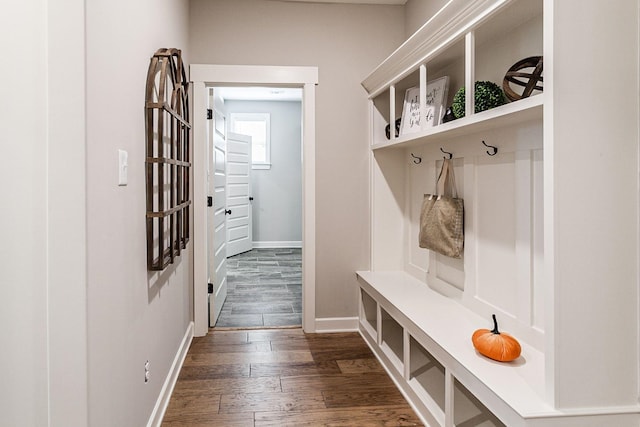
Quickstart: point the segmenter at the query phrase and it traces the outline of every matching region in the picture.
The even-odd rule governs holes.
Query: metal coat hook
[[[448,159],[452,159],[453,158],[453,154],[449,152],[445,151],[444,151],[442,147],[440,147],[440,151],[444,154],[449,156]],[[442,157],[445,158],[446,160],[446,157]]]
[[[413,163],[416,164],[420,164],[422,162],[422,158],[418,156],[416,156],[412,153],[410,153],[410,154],[413,159]]]
[[[482,144],[486,147],[490,148],[494,151],[492,152],[491,153],[488,149],[486,152],[489,156],[494,156],[497,154],[498,150],[498,148],[497,147],[486,144],[484,140],[482,140]]]

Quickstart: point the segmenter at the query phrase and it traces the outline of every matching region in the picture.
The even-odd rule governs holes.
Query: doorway
[[[226,210],[226,299],[222,302],[223,293],[217,294],[214,287],[214,311],[210,311],[210,326],[221,328],[298,327],[302,325],[302,253],[302,88],[250,87],[225,86],[212,88],[215,128],[227,127],[223,134],[226,141],[226,205],[219,210]]]
[[[305,332],[315,332],[315,137],[315,86],[318,80],[318,71],[316,67],[239,66],[211,65],[194,64],[189,68],[193,85],[193,137],[194,160],[193,167],[193,190],[194,194],[193,213],[194,235],[193,243],[194,257],[193,271],[194,285],[193,294],[194,324],[195,336],[207,335],[208,329],[208,278],[207,219],[207,122],[205,113],[208,107],[208,88],[219,86],[245,86],[294,87],[302,89],[302,249],[302,326]]]

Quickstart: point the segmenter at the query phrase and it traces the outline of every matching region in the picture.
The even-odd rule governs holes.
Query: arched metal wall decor
[[[147,76],[145,102],[146,144],[146,215],[147,237],[147,270],[162,270],[168,265],[172,263],[188,243],[190,234],[189,209],[190,209],[191,127],[189,112],[188,86],[181,56],[181,50],[173,48],[161,48],[151,58]]]

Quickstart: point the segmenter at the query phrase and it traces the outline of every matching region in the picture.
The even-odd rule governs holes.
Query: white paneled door
[[[229,257],[252,249],[252,232],[251,177],[251,137],[229,132],[227,136],[227,169],[226,173],[227,183],[227,209],[231,212],[227,218],[227,256]]]
[[[209,152],[208,161],[209,165],[208,182],[209,197],[212,203],[208,209],[207,221],[208,241],[208,283],[212,284],[213,288],[209,295],[209,325],[214,327],[227,295],[227,282],[226,261],[227,255],[226,232],[226,217],[229,212],[226,206],[226,143],[224,133],[224,124],[220,125],[214,121],[224,121],[224,118],[216,113],[213,120],[213,126],[209,126]]]

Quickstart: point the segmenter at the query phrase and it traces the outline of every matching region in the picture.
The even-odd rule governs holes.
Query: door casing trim
[[[208,88],[223,86],[258,86],[297,87],[303,89],[302,112],[302,184],[303,191],[302,202],[302,262],[303,266],[302,295],[303,316],[302,321],[303,330],[308,333],[316,332],[315,307],[315,261],[316,257],[315,226],[315,88],[318,83],[318,67],[231,65],[190,64],[190,78],[192,83],[193,139],[192,143],[193,151],[193,222],[193,316],[195,336],[205,336],[208,331],[207,257],[206,222],[207,173],[206,168],[206,110],[208,106]]]

